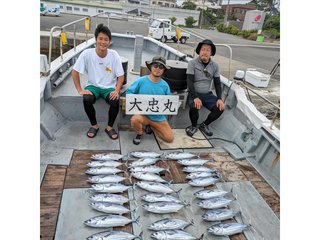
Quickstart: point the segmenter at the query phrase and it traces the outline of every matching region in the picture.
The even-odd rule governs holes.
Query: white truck
[[[153,38],[162,41],[160,42],[165,42],[168,40],[172,40],[177,43],[179,38],[180,43],[185,44],[188,38],[189,39],[190,38],[190,34],[183,32],[182,33],[180,29],[177,31],[173,26],[172,28],[171,20],[169,19],[154,19],[151,23],[149,27],[149,29],[148,36],[153,37]],[[180,34],[180,37],[176,36]]]

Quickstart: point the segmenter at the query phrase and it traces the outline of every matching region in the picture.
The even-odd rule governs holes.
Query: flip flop
[[[87,133],[87,135],[87,137],[92,138],[94,138],[96,135],[99,129],[99,128],[90,127],[90,128]],[[88,135],[90,133],[94,135],[90,136]]]
[[[112,140],[116,140],[118,137],[119,136],[115,129],[111,128],[113,129],[109,130],[105,129],[105,131]],[[113,135],[116,134],[118,135],[114,138],[111,136]]]

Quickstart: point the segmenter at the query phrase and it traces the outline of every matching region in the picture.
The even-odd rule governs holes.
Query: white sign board
[[[133,94],[126,94],[126,114],[133,115],[131,114],[152,115],[175,115],[178,113],[179,103],[179,95],[153,95]]]

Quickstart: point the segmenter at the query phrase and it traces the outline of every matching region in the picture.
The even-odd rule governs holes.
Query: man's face
[[[153,63],[151,69],[151,73],[156,77],[161,77],[164,72],[165,67],[164,66],[163,64],[159,63]]]
[[[97,37],[96,44],[97,49],[102,51],[106,51],[110,44],[110,40],[108,36],[105,34],[101,32],[100,32]]]
[[[211,56],[211,46],[207,44],[203,44],[201,48],[199,54],[199,58],[200,56],[201,61],[207,63],[209,60]]]

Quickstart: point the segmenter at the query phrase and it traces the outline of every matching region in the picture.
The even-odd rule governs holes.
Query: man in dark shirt
[[[216,48],[212,41],[208,39],[206,39],[199,43],[196,49],[196,53],[199,55],[198,58],[189,61],[187,71],[188,97],[187,102],[190,109],[189,111],[189,115],[192,125],[186,128],[187,135],[192,137],[198,129],[197,123],[199,116],[199,111],[204,105],[210,112],[205,121],[200,124],[199,129],[208,136],[212,136],[214,134],[209,130],[208,125],[220,117],[224,110],[224,103],[221,98],[221,89],[219,67],[211,58],[216,52]],[[211,90],[212,81],[213,81],[216,94],[215,96]]]

